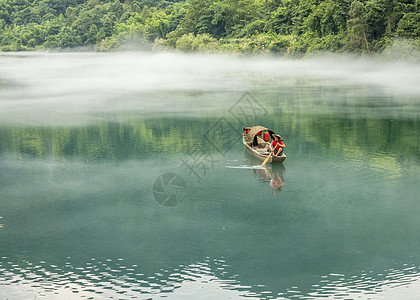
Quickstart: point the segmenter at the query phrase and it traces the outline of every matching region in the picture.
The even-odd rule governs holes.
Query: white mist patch
[[[387,62],[341,56],[297,60],[269,57],[245,57],[222,55],[196,55],[166,52],[153,53],[149,52],[136,53],[24,53],[0,54],[0,122],[7,123],[37,125],[71,125],[75,126],[89,123],[112,114],[136,113],[146,116],[165,113],[180,113],[190,115],[203,111],[214,111],[218,115],[233,105],[245,91],[263,89],[273,83],[282,90],[298,85],[298,80],[308,80],[305,84],[313,87],[325,84],[338,86],[356,84],[372,86],[392,95],[420,95],[420,65],[400,62]]]
[[[263,170],[268,168],[264,167],[260,166],[262,165],[247,166],[249,165],[241,165],[239,166],[226,166],[226,168],[233,169],[252,169],[252,170],[256,169],[260,169]]]

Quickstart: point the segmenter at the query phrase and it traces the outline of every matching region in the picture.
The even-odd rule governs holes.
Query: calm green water
[[[420,288],[420,201],[420,133],[419,66],[335,58],[301,61],[170,54],[17,54],[0,56],[0,272],[0,299],[110,299],[312,299],[320,297],[335,299],[417,299]],[[285,163],[264,168],[245,152],[241,139],[242,125],[264,125],[281,134],[287,146]],[[173,178],[173,185],[161,185]]]

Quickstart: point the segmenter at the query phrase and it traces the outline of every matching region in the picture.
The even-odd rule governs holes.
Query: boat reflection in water
[[[272,189],[273,193],[276,194],[283,190],[285,184],[284,179],[285,166],[281,163],[272,164],[268,164],[263,168],[254,168],[261,165],[261,161],[257,159],[253,156],[247,151],[245,151],[244,156],[244,161],[247,166],[251,167],[250,170],[253,173],[256,180],[263,183],[268,183]]]

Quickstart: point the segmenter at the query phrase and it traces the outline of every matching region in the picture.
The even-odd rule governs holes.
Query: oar
[[[272,152],[270,152],[270,154],[268,156],[261,165],[261,167],[264,167],[268,161],[271,156]]]

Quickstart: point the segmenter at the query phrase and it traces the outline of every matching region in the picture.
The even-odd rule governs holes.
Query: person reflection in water
[[[283,178],[283,172],[281,172],[280,168],[273,168],[272,171],[270,182],[270,186],[272,187],[273,191],[271,191],[275,194],[278,194],[283,188],[285,184]]]
[[[273,156],[279,156],[283,155],[283,149],[286,147],[284,143],[283,144],[283,139],[282,137],[278,135],[274,135],[275,140],[271,142],[270,147]]]
[[[250,171],[254,176],[257,181],[266,185],[268,184],[272,190],[272,194],[277,194],[281,192],[284,188],[285,184],[284,178],[285,168],[282,163],[275,163],[270,165],[266,168],[260,168],[260,160],[258,160],[254,157],[247,151],[245,149],[245,160],[247,164],[251,167]],[[258,168],[254,167],[258,164]]]

